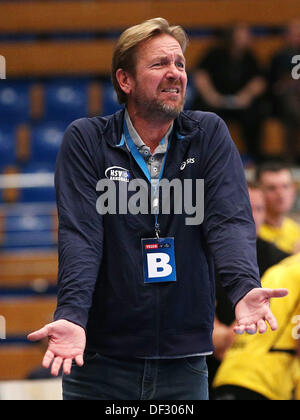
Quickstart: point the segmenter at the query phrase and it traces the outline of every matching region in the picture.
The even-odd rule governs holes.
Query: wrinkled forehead
[[[166,34],[160,34],[142,42],[138,46],[136,52],[136,57],[137,61],[144,60],[151,60],[152,58],[161,56],[172,57],[172,58],[177,57],[184,59],[184,55],[181,47],[179,43],[173,36]]]

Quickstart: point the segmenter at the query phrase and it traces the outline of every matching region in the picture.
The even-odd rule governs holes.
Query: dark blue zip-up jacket
[[[256,235],[244,172],[238,152],[223,121],[213,113],[183,111],[175,121],[163,175],[164,179],[204,179],[204,222],[199,225],[185,225],[186,214],[159,214],[161,237],[175,237],[177,283],[144,284],[141,238],[154,238],[154,214],[112,214],[100,215],[95,208],[99,194],[96,190],[97,182],[104,178],[106,169],[117,166],[126,169],[132,178],[147,179],[122,140],[124,110],[107,117],[84,118],[73,122],[67,129],[58,158],[55,179],[59,217],[59,281],[58,304],[54,320],[65,319],[84,327],[87,333],[87,349],[115,357],[169,357],[180,356],[213,351],[212,336],[215,308],[215,287],[214,268],[218,270],[222,283],[234,305],[254,287],[260,287],[256,255]],[[182,166],[189,158],[191,163]],[[116,185],[123,181],[115,181]]]

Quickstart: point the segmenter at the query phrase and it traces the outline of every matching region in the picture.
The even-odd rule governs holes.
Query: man
[[[233,345],[227,352],[216,375],[214,382],[214,399],[223,400],[292,400],[293,392],[299,383],[300,373],[300,363],[299,359],[300,351],[299,317],[300,311],[300,253],[286,259],[268,270],[262,280],[263,287],[285,287],[289,289],[289,295],[283,299],[271,300],[271,308],[278,321],[278,330],[274,333],[268,332],[262,336],[252,335],[237,337]]]
[[[251,48],[253,39],[249,25],[241,23],[229,27],[221,33],[220,42],[208,50],[204,57],[198,62],[194,77],[197,94],[192,107],[196,110],[200,109],[215,112],[228,123],[236,123],[240,126],[247,153],[252,160],[256,161],[260,160],[260,147],[261,129],[263,113],[262,108],[262,96],[265,92],[266,84],[257,59]]]
[[[276,330],[276,321],[269,309],[269,297],[286,295],[286,290],[261,290],[255,258],[255,232],[243,170],[238,153],[223,122],[214,114],[183,112],[187,81],[184,53],[187,41],[185,33],[180,27],[170,27],[167,21],[158,17],[128,29],[121,35],[114,52],[112,70],[113,81],[120,103],[125,103],[127,109],[105,118],[82,119],[73,123],[67,130],[57,162],[56,183],[59,218],[59,291],[55,322],[28,336],[32,341],[48,335],[50,343],[42,364],[56,375],[63,364],[64,399],[207,399],[207,372],[205,356],[214,350],[211,339],[214,319],[214,262],[222,277],[222,281],[236,310],[238,322],[237,331],[266,331],[266,321]],[[178,178],[182,184],[187,180],[205,180],[204,223],[187,222],[184,211],[159,212],[156,208],[167,203],[156,194],[158,182]],[[119,197],[128,183],[128,206],[135,198],[128,181],[139,183],[141,191],[148,190],[151,212],[114,211],[125,204]],[[110,189],[112,181],[116,194],[112,193],[111,207],[105,215],[98,211],[98,190],[106,177]],[[196,198],[194,185],[186,199]],[[77,365],[71,367],[74,359]]]
[[[266,219],[258,234],[261,238],[274,244],[283,251],[289,253],[295,253],[300,251],[300,226],[292,219],[288,215],[294,204],[296,197],[296,186],[292,178],[291,170],[286,166],[279,163],[270,162],[263,165],[257,169],[257,180],[264,192],[266,203]]]
[[[276,51],[271,60],[268,80],[269,82],[270,99],[273,106],[273,112],[274,116],[280,119],[284,126],[285,130],[285,147],[284,154],[285,160],[291,164],[295,164],[299,163],[300,153],[299,147],[300,135],[300,87],[296,63],[298,63],[298,58],[300,54],[300,21],[298,17],[287,24],[284,36],[284,43],[280,49]]]
[[[258,236],[261,229],[264,224],[266,216],[266,202],[264,193],[259,184],[249,183],[248,187],[252,212],[254,219],[256,227],[257,235],[257,253],[258,265],[261,278],[267,270],[267,269],[277,264],[284,259],[290,256],[290,254],[281,250],[275,245],[265,240]]]

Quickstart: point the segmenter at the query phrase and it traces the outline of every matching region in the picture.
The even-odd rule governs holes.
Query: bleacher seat
[[[30,83],[21,81],[9,82],[6,81],[1,83],[0,88],[0,107],[1,111],[0,116],[0,122],[4,122],[6,123],[11,122],[15,124],[25,122],[29,120],[30,116]]]
[[[0,123],[0,171],[2,171],[4,167],[15,164],[16,156],[16,146],[15,131],[14,127],[9,125]],[[0,113],[1,116],[2,109]],[[1,110],[1,105],[0,108]]]
[[[101,114],[104,115],[111,115],[123,107],[118,103],[118,102],[116,93],[111,82],[109,81],[105,81],[101,83],[102,95],[102,99]]]
[[[31,162],[26,165],[22,167],[22,174],[27,177],[32,179],[28,179],[28,187],[22,187],[20,190],[20,194],[19,201],[22,203],[56,203],[56,197],[54,185],[54,176],[55,162],[53,161],[50,163],[45,163]]]
[[[5,231],[9,234],[11,233],[26,232],[34,230],[43,231],[52,230],[52,221],[50,217],[45,215],[26,215],[24,216],[20,215],[18,216],[14,215],[12,216],[6,217],[5,224]]]
[[[75,80],[71,79],[62,81],[58,80],[49,81],[44,84],[45,93],[44,100],[45,111],[44,118],[47,121],[63,121],[69,123],[76,119],[87,116],[88,112],[88,90],[89,84],[88,80]]]
[[[29,221],[29,219],[19,222],[24,224],[24,229],[26,224],[27,230],[16,232],[5,232],[3,236],[2,250],[6,251],[9,250],[14,250],[27,248],[34,249],[48,249],[56,247],[56,243],[54,240],[53,232],[49,230],[40,230],[38,226],[39,225],[39,221],[32,217]]]
[[[46,249],[54,248],[57,246],[56,223],[53,207],[45,211],[42,206],[36,206],[36,209],[20,205],[16,207],[20,210],[14,212],[9,209],[2,210],[1,223],[1,243],[2,251],[31,249]]]
[[[50,203],[55,203],[56,197],[55,195],[55,191],[54,187],[36,187],[32,188],[22,188],[20,193],[20,197],[18,201],[21,203],[39,203],[43,202]]]
[[[31,154],[29,159],[31,163],[42,163],[51,164],[54,171],[54,168],[57,156],[63,137],[65,131],[68,123],[47,121],[42,123],[36,124],[32,126],[31,137]]]
[[[54,242],[52,232],[48,231],[42,232],[44,231],[34,231],[30,232],[23,232],[6,235],[4,237],[2,247],[2,251],[14,250],[23,249],[26,247],[31,249],[35,248],[36,249],[48,249],[52,248],[57,245]]]

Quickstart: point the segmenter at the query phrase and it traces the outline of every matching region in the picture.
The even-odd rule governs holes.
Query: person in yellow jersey
[[[264,192],[266,203],[266,217],[264,225],[260,228],[259,235],[261,238],[274,244],[283,251],[289,253],[295,253],[300,252],[300,225],[288,216],[295,202],[297,189],[292,177],[291,170],[285,165],[278,163],[271,162],[264,164],[257,169],[256,177]]]
[[[286,259],[266,272],[262,279],[263,288],[283,287],[289,289],[289,294],[281,300],[271,299],[271,309],[278,320],[278,329],[275,333],[269,330],[263,335],[256,334],[252,335],[241,335],[237,337],[233,345],[227,352],[220,367],[217,372],[213,385],[213,399],[218,400],[289,400],[293,398],[293,392],[299,382],[300,375],[300,266],[300,253]]]

